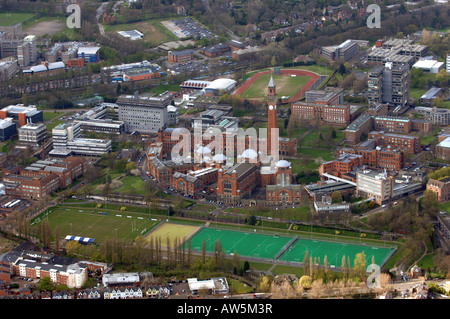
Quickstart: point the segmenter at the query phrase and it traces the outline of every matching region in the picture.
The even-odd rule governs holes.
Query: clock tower
[[[268,93],[267,97],[268,105],[268,131],[267,150],[267,154],[271,154],[271,149],[272,149],[271,145],[272,129],[274,129],[278,128],[277,117],[277,108],[276,101],[277,103],[276,85],[274,81],[272,75],[268,85]]]

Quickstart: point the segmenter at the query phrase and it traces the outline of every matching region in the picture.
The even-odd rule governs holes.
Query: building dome
[[[255,150],[251,149],[247,149],[242,153],[241,157],[244,158],[253,159],[258,157],[258,153]]]
[[[211,158],[208,156],[204,156],[206,157],[203,157],[202,161],[203,163],[207,163],[211,162]]]
[[[200,146],[196,149],[196,153],[201,154],[209,154],[211,153],[211,149],[208,147],[204,146]]]
[[[290,167],[291,165],[291,163],[285,160],[281,160],[277,162],[276,165],[278,167],[283,168]]]
[[[213,161],[216,162],[222,162],[226,161],[226,156],[223,154],[215,154],[217,155],[213,156]]]

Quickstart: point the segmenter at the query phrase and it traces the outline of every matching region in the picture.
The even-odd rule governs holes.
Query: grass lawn
[[[238,294],[252,293],[253,292],[253,288],[244,283],[234,279],[228,278],[227,279],[227,280],[229,287],[231,293]]]
[[[191,210],[199,211],[210,212],[215,210],[215,206],[204,204],[199,204],[192,208],[194,209]]]
[[[288,159],[292,164],[292,172],[299,177],[298,183],[307,184],[318,181],[319,177],[317,171],[319,167],[322,162],[329,161],[333,159],[333,155],[332,150],[323,149],[307,148],[303,148],[299,147],[297,155],[301,158],[292,159]],[[305,171],[311,172],[311,174],[307,174]]]
[[[430,135],[423,137],[421,137],[421,145],[430,145],[428,144],[433,143],[436,142],[437,144],[438,138],[438,137],[434,135],[430,134]]]
[[[128,193],[143,195],[145,194],[144,184],[145,184],[141,177],[137,176],[126,176],[120,180],[123,184],[123,185],[118,188],[114,189],[113,188],[113,192]]]
[[[295,220],[304,221],[311,220],[311,212],[309,206],[305,205],[300,207],[292,208],[282,208],[275,210],[272,208],[262,208],[264,209],[249,207],[242,208],[240,207],[230,207],[225,209],[225,212],[232,213],[243,214],[241,215],[251,216],[251,215],[272,217],[281,218],[288,220]],[[269,226],[269,222],[265,220],[263,225],[260,226]],[[284,223],[282,227],[285,227]]]
[[[17,23],[22,23],[33,18],[34,18],[35,14],[33,13],[15,13],[4,12],[0,13],[0,25],[5,26],[11,26]]]
[[[299,146],[304,147],[323,148],[327,148],[336,147],[338,142],[344,137],[344,131],[335,128],[336,135],[335,139],[331,137],[332,127],[323,126],[319,129],[314,129],[309,132],[304,138],[299,141]]]
[[[51,133],[52,129],[57,126],[64,123],[64,121],[56,119],[50,122],[51,123],[46,124],[47,130],[47,131]]]
[[[304,268],[302,267],[289,266],[281,265],[277,265],[272,269],[272,273],[273,273],[276,275],[289,274],[293,274],[297,276],[298,277],[300,277],[304,275]]]
[[[443,203],[440,205],[440,209],[447,212],[448,213],[450,213],[450,200],[449,202]]]
[[[65,113],[64,112],[50,111],[44,111],[43,114],[43,118],[44,122],[52,120],[60,116],[63,116],[61,115]]]
[[[179,85],[177,84],[165,84],[167,85],[162,85],[150,88],[145,91],[148,93],[153,93],[156,95],[158,95],[163,93],[166,91],[179,92],[181,89]]]
[[[304,127],[295,127],[290,137],[292,138],[298,138],[308,130],[308,128]],[[282,131],[280,128],[280,136],[283,137],[289,137],[288,135],[289,135],[288,131],[284,129]],[[283,127],[281,125],[283,125],[284,119],[280,119],[279,122],[280,122],[281,120],[281,124],[279,123],[279,127]]]
[[[305,148],[299,147],[297,152],[298,156],[310,156],[317,159],[320,158],[324,161],[329,161],[333,159],[333,154],[331,149],[329,150],[325,149],[321,149]]]
[[[179,39],[160,22],[164,19],[152,19],[148,20],[142,21],[126,24],[122,24],[112,25],[105,26],[105,32],[113,32],[124,31],[137,30],[141,32],[144,36],[143,41],[149,44],[149,45],[154,46],[167,42],[172,41],[176,41]]]
[[[438,136],[437,138],[438,133],[440,133],[440,128],[438,128],[431,131],[431,132],[426,135],[415,134],[415,136],[420,136],[420,139],[421,145],[429,145],[430,143],[435,144],[437,144],[438,140]]]
[[[419,100],[422,96],[422,95],[428,91],[427,89],[413,88],[411,88],[410,91],[410,97]]]
[[[317,170],[320,164],[313,159],[289,159],[292,165],[292,170],[293,174],[298,174],[303,171],[306,170]]]
[[[310,77],[304,76],[297,76],[295,77],[283,75],[273,75],[272,73],[268,73],[261,76],[246,90],[241,94],[241,98],[250,99],[260,98],[267,95],[267,86],[270,80],[270,77],[273,76],[275,82],[277,87],[277,95],[280,97],[285,96],[292,97],[309,81]]]

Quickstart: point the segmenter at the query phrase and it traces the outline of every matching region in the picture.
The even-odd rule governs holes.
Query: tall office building
[[[394,65],[388,62],[382,67],[378,65],[371,69],[368,73],[368,96],[369,104],[376,104],[385,103],[397,106],[401,105],[402,106],[408,103],[409,99],[410,81],[409,76],[410,78],[409,66],[406,64],[402,64]]]
[[[386,173],[386,171],[376,170],[364,170],[356,173],[357,193],[359,195],[363,195],[374,198],[375,202],[380,205],[392,197],[393,189],[393,178]]]
[[[37,52],[37,48],[36,44],[37,40],[37,37],[33,35],[29,35],[24,38],[24,42],[28,43],[29,49],[29,54],[30,64],[38,63],[37,62],[37,56],[38,56]]]
[[[378,65],[374,67],[368,72],[368,100],[369,104],[374,105],[378,105],[382,103],[382,96],[383,80],[382,82],[383,76],[383,67],[380,65]]]
[[[47,130],[46,126],[42,123],[34,124],[36,123],[28,123],[18,129],[19,133],[19,140],[21,143],[28,144],[33,146],[37,146],[42,144],[45,140],[47,136]]]
[[[162,129],[166,128],[168,124],[168,112],[167,107],[170,103],[172,95],[168,92],[155,97],[141,96],[137,93],[133,95],[121,95],[116,102],[118,105],[118,112],[119,120],[125,122],[127,132],[155,133]]]

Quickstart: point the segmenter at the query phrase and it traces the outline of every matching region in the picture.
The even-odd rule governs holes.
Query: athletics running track
[[[309,71],[304,70],[288,69],[282,69],[281,72],[282,75],[286,75],[307,76],[311,79],[298,91],[296,95],[290,98],[284,102],[290,103],[298,101],[304,94],[308,90],[313,86],[316,81],[320,79],[320,75],[316,73]],[[240,95],[246,90],[261,76],[273,72],[273,70],[269,70],[267,71],[259,72],[255,74],[234,92],[235,95]]]

